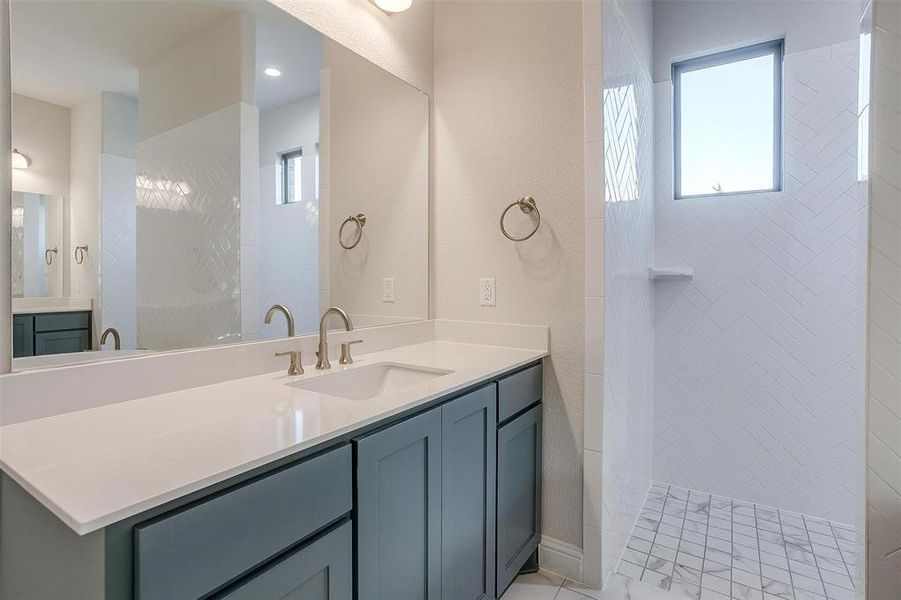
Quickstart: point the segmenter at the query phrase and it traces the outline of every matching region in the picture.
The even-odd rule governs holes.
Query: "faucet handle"
[[[339,364],[345,365],[353,363],[353,359],[351,355],[351,345],[364,342],[360,339],[345,342],[340,344],[340,351]]]
[[[295,376],[304,374],[304,370],[301,364],[301,352],[297,351],[287,351],[281,352],[274,353],[276,357],[290,356],[290,362],[288,370],[288,376]]]

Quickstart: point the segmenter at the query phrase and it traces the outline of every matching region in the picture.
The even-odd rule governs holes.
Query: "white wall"
[[[757,42],[770,40],[785,36],[787,53],[794,53],[824,46],[856,36],[860,12],[859,0],[831,0],[812,2],[808,0],[654,0],[654,82],[670,79],[672,61]]]
[[[32,160],[30,168],[13,170],[13,190],[39,193],[67,198],[69,194],[70,110],[66,107],[56,105],[18,94],[12,94],[12,142],[14,148],[18,148]]]
[[[58,247],[59,251],[49,269],[47,295],[59,297],[63,295],[70,253],[66,233],[67,229],[70,186],[69,174],[70,166],[70,112],[68,108],[48,103],[26,96],[12,94],[12,140],[14,148],[18,148],[32,160],[29,170],[16,169],[12,171],[12,190],[44,194],[57,197],[58,201],[50,202],[48,218],[61,225],[54,239],[47,239],[47,247]]]
[[[136,153],[138,118],[138,107],[135,99],[117,94],[102,93],[102,153],[100,159],[100,207],[101,249],[99,331],[113,326],[119,332],[123,349],[137,347],[136,284]]]
[[[901,115],[901,73],[898,68],[901,46],[901,5],[891,0],[877,0],[873,6],[875,59],[872,110],[870,235],[868,349],[869,353],[867,482],[868,492],[868,556],[867,599],[872,600],[895,600],[901,587],[901,451],[901,156],[897,124]]]
[[[763,38],[785,35],[787,50],[784,72],[784,191],[770,194],[749,194],[715,198],[672,200],[671,86],[668,79],[657,84],[657,186],[656,261],[659,266],[692,265],[693,281],[657,282],[654,478],[660,481],[848,523],[854,523],[857,457],[856,424],[861,415],[859,349],[855,299],[857,283],[857,18],[825,3],[807,4],[807,22],[790,5],[784,17],[767,12],[764,3],[725,3],[709,11],[720,19],[749,25],[742,31],[731,30],[734,45],[749,41],[750,31]],[[654,55],[671,63],[683,49],[667,33]],[[728,42],[718,30],[703,38],[690,40],[695,53],[707,44],[712,50]],[[824,36],[834,30],[832,43],[798,52],[792,51]],[[688,19],[674,12],[687,3],[666,3],[677,29]],[[764,16],[772,22],[771,29],[763,29]],[[679,32],[690,39],[691,27]]]
[[[320,251],[328,260],[328,303],[344,307],[359,326],[428,318],[429,280],[428,142],[429,107],[428,97],[340,45],[325,39],[323,57],[329,85],[321,90],[324,118],[320,126],[322,179],[327,210],[321,216],[322,231]],[[344,250],[337,242],[342,220],[362,212],[367,220],[359,243],[354,249]],[[393,278],[395,282],[395,301],[386,303],[382,298],[382,278]],[[344,232],[344,243],[352,242],[353,228],[349,225]]]
[[[582,539],[581,464],[582,453],[585,297],[584,278],[584,203],[581,2],[538,2],[448,2],[435,4],[435,181],[434,240],[435,316],[440,318],[550,325],[551,357],[544,363],[543,535],[579,547]],[[541,212],[541,226],[536,236],[524,243],[513,243],[502,236],[497,219],[506,205],[524,195],[533,195]],[[479,306],[479,277],[497,278],[496,307]],[[517,231],[529,224],[524,215],[511,211],[509,226]]]
[[[265,233],[260,237],[260,273],[261,281],[260,322],[264,318],[266,310],[275,303],[285,304],[293,313],[298,334],[316,331],[320,314],[319,297],[319,200],[315,195],[313,171],[316,145],[319,141],[319,95],[315,94],[260,113],[260,230]],[[303,149],[302,170],[302,197],[305,202],[277,204],[277,190],[280,186],[281,168],[279,161],[279,154],[298,148]],[[262,327],[261,334],[264,338],[273,339],[284,337],[284,325],[274,323],[269,327]]]
[[[63,293],[68,296],[91,299],[96,305],[99,301],[100,237],[100,157],[102,150],[102,96],[98,94],[71,107],[69,223],[69,242],[64,255],[68,265],[70,277]],[[82,265],[75,262],[74,247],[88,245]],[[99,319],[94,319],[94,335],[98,333]]]
[[[253,17],[244,13],[235,12],[214,23],[204,31],[193,34],[185,41],[149,63],[140,66],[139,139],[143,140],[185,124],[238,102],[255,104],[255,26]]]

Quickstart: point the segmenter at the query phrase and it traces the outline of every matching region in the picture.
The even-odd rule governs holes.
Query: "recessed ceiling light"
[[[412,6],[413,0],[372,0],[377,7],[388,13],[396,13],[405,11]]]
[[[268,76],[273,77],[280,77],[282,73],[278,68],[270,66],[263,69],[263,73]]]

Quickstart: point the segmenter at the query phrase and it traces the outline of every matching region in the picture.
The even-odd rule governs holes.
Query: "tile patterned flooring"
[[[702,600],[855,600],[855,529],[817,518],[654,482],[617,571],[619,575]]]
[[[592,589],[549,572],[542,571],[534,574],[519,575],[511,586],[502,596],[501,600],[691,600],[688,596],[665,590],[617,575],[612,576],[603,591]]]

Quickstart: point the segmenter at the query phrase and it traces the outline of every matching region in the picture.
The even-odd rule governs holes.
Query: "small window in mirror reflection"
[[[278,204],[286,204],[302,201],[302,176],[301,172],[302,148],[281,154],[281,175],[282,177],[281,194],[278,199]]]
[[[674,134],[674,198],[775,191],[782,187],[782,75],[783,41],[779,40],[710,55],[673,64]]]

